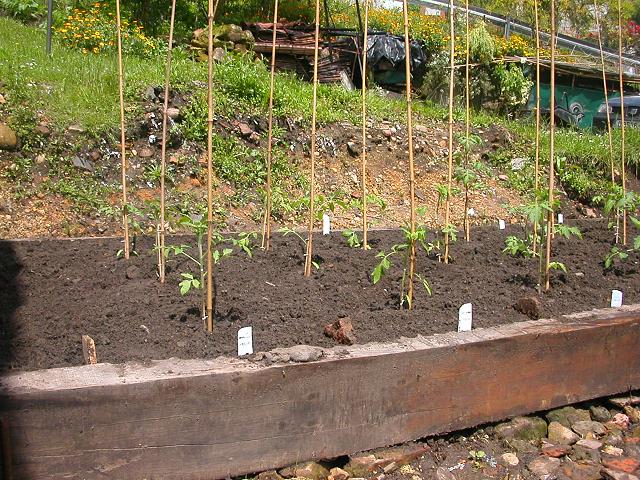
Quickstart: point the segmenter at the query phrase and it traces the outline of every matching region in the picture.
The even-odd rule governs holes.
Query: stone
[[[425,454],[429,449],[428,445],[420,444],[405,444],[398,446],[376,450],[371,453],[377,458],[376,465],[378,467],[384,467],[392,463],[398,466],[400,466],[408,464]]]
[[[569,456],[573,461],[577,462],[581,462],[590,461],[598,463],[600,462],[600,455],[599,451],[587,448],[582,446],[574,445],[573,449]]]
[[[453,473],[446,468],[441,466],[436,469],[435,476],[436,480],[456,480],[456,478]]]
[[[609,434],[602,438],[602,442],[607,445],[619,445],[623,443],[624,441],[622,434],[618,431],[614,432],[610,432]]]
[[[515,439],[511,439],[506,442],[508,446],[512,448],[521,454],[529,454],[538,453],[538,448],[528,441],[524,440]]]
[[[629,436],[633,438],[640,439],[640,426],[636,427],[629,433]]]
[[[130,265],[126,268],[125,275],[127,279],[135,279],[139,278],[140,274],[140,268],[134,265]]]
[[[638,480],[637,476],[629,473],[621,472],[614,470],[605,468],[601,470],[602,477],[606,480]]]
[[[77,168],[87,171],[91,172],[94,171],[94,167],[92,163],[89,159],[80,157],[81,156],[74,156],[72,160],[73,165]]]
[[[597,440],[589,439],[581,439],[576,442],[576,445],[587,448],[591,449],[596,450],[600,449],[602,447],[603,443]]]
[[[36,163],[38,164],[42,164],[46,162],[46,158],[45,155],[41,154],[38,154],[35,159]]]
[[[153,157],[154,153],[155,153],[153,149],[150,147],[143,146],[137,153],[138,158],[148,158]]]
[[[509,179],[510,178],[506,175],[502,174],[497,176],[500,181],[508,181]]]
[[[542,302],[537,296],[533,295],[528,295],[519,299],[514,306],[515,310],[526,315],[530,318],[535,320],[539,318],[541,314],[542,308]]]
[[[517,157],[519,158],[513,158],[511,161],[511,167],[512,171],[518,171],[523,169],[521,168],[524,168],[526,162],[526,158]]]
[[[67,132],[73,135],[77,135],[81,134],[85,132],[85,129],[81,126],[77,124],[68,125]]]
[[[144,99],[152,102],[156,100],[157,98],[155,91],[155,88],[152,86],[148,86],[145,91],[144,95]]]
[[[620,413],[616,413],[613,417],[613,418],[607,425],[616,427],[623,430],[628,428],[629,426],[629,418],[626,414]]]
[[[324,330],[324,335],[337,341],[338,343],[346,345],[353,345],[356,340],[351,320],[347,317],[338,320],[332,323],[325,325]]]
[[[603,423],[608,422],[612,418],[611,414],[607,408],[602,406],[591,406],[589,409],[592,420],[597,421]]]
[[[171,107],[167,108],[167,114],[168,118],[175,120],[180,117],[180,109],[175,107]]]
[[[630,396],[615,397],[608,399],[611,404],[619,408],[622,408],[627,405],[640,405],[640,396],[628,395]]]
[[[514,467],[518,465],[519,463],[519,458],[513,453],[509,452],[501,455],[501,457],[502,463],[508,466]]]
[[[349,155],[355,158],[357,158],[360,154],[360,149],[358,145],[354,142],[348,142],[347,145],[347,151]]]
[[[624,452],[623,449],[610,445],[606,445],[603,449],[603,453],[613,456],[622,456]]]
[[[225,49],[220,47],[218,47],[214,49],[213,54],[213,61],[216,62],[222,62],[225,58],[227,54]]]
[[[573,480],[600,480],[600,471],[601,467],[599,465],[589,464],[581,464],[573,462],[565,462],[558,473],[563,480],[566,478]]]
[[[323,480],[327,479],[330,473],[326,468],[316,462],[309,461],[280,470],[280,475],[285,478],[305,478],[311,480]]]
[[[242,137],[247,138],[255,131],[246,123],[242,122],[238,125],[239,132]]]
[[[601,436],[606,435],[607,431],[605,427],[602,423],[589,420],[590,421],[578,421],[572,424],[572,429],[582,437],[586,438],[589,434],[597,436]]]
[[[49,128],[46,125],[40,124],[38,125],[37,125],[35,129],[36,133],[37,133],[43,136],[49,136],[51,132]]]
[[[280,475],[274,470],[272,470],[268,471],[262,472],[255,477],[255,480],[283,480],[283,477]]]
[[[548,437],[551,442],[555,445],[571,445],[577,442],[581,438],[570,429],[559,423],[559,422],[554,421],[549,424],[548,429]]]
[[[547,424],[541,417],[516,417],[510,421],[500,424],[495,427],[494,431],[498,437],[507,440],[511,439],[528,440],[540,440],[547,436]]]
[[[5,104],[6,102],[6,101],[5,97],[1,94],[0,95],[0,104]]]
[[[571,447],[568,445],[550,445],[542,448],[542,454],[549,457],[558,458],[565,456],[571,451]]]
[[[640,423],[640,409],[637,408],[630,405],[626,405],[625,407],[624,405],[624,412],[632,423]]]
[[[632,473],[636,471],[640,465],[640,460],[634,458],[628,457],[618,457],[614,458],[606,458],[602,460],[602,464],[607,468],[628,473]]]
[[[544,417],[550,422],[557,422],[566,427],[571,427],[572,424],[578,421],[590,421],[591,417],[588,410],[581,409],[577,409],[574,407],[569,406],[553,410],[547,413]]]
[[[367,455],[362,455],[350,457],[349,462],[345,465],[344,470],[349,473],[353,477],[368,477],[376,469],[375,465],[377,460],[375,456],[371,454]]]
[[[328,480],[347,480],[350,476],[350,474],[344,470],[338,467],[335,467],[330,470],[330,474],[328,478]]]
[[[18,141],[17,136],[13,129],[7,125],[0,123],[0,150],[13,150],[17,147]]]
[[[315,361],[321,358],[323,354],[322,348],[305,345],[298,345],[288,349],[289,356],[291,361],[296,362],[304,363],[308,362]]]
[[[541,456],[536,458],[527,464],[527,468],[534,474],[540,477],[546,477],[555,473],[559,469],[561,462],[558,458],[554,458],[545,456]]]

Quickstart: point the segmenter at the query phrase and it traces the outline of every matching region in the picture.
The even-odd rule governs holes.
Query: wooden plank
[[[13,472],[15,479],[91,478],[138,479],[215,479],[255,472],[314,458],[327,458],[415,439],[640,387],[640,308],[600,313],[596,316],[527,322],[461,334],[454,333],[396,343],[347,347],[348,357],[331,350],[318,362],[266,366],[235,359],[158,361],[149,366],[101,364],[7,375],[0,380],[0,414],[9,421]]]

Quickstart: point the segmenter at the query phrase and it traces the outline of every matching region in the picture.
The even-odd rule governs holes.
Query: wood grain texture
[[[0,380],[0,416],[8,421],[14,479],[216,479],[264,470],[314,458],[326,458],[406,441],[640,387],[640,308],[636,308],[520,324],[405,340],[390,344],[373,344],[326,351],[322,360],[303,364],[263,365],[235,359],[158,361],[149,366],[101,364],[7,375]]]

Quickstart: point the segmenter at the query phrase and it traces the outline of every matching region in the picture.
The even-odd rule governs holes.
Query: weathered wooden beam
[[[607,310],[592,314],[419,338],[388,344],[372,344],[325,351],[324,357],[316,362],[266,365],[235,359],[158,361],[146,366],[105,364],[46,370],[7,375],[0,379],[0,416],[8,421],[14,479],[103,479],[214,479],[259,471],[314,458],[326,458],[428,436],[640,387],[640,306],[617,311]]]

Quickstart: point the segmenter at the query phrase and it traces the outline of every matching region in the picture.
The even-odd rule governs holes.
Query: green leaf
[[[189,280],[184,280],[179,283],[181,296],[182,295],[186,295],[190,290],[191,286],[191,281]]]

